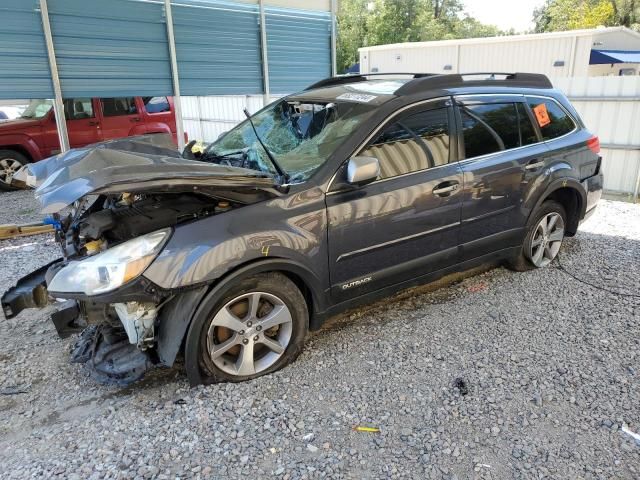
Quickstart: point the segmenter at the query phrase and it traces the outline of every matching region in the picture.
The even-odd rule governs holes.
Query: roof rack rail
[[[396,91],[396,95],[407,95],[421,92],[425,90],[429,90],[443,88],[451,88],[463,86],[496,86],[517,87],[540,88],[549,89],[554,87],[545,74],[523,73],[485,72],[479,72],[477,73],[453,74],[434,75],[415,79],[405,84]],[[470,77],[485,77],[475,79]]]
[[[437,74],[429,73],[399,72],[391,72],[387,73],[379,72],[374,73],[352,74],[331,77],[321,80],[307,87],[305,90],[309,90],[319,88],[358,82],[367,81],[368,77],[377,76],[382,76],[405,75],[413,76],[414,79],[422,78],[432,76],[437,76]]]

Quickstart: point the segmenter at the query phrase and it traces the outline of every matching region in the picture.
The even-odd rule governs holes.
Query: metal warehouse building
[[[483,38],[394,44],[360,48],[360,73],[391,72],[421,72],[444,73],[525,71],[543,73],[551,77],[576,77],[606,75],[619,75],[622,68],[624,74],[638,74],[640,65],[640,34],[624,27],[609,28]]]
[[[514,72],[519,71],[543,73],[550,77],[555,86],[567,94],[589,128],[600,136],[605,174],[605,189],[637,198],[640,191],[640,87],[640,34],[623,27],[614,27],[551,33],[383,45],[360,48],[360,73],[409,72],[452,73],[487,72]]]

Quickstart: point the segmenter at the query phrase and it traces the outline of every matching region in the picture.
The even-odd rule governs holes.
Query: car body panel
[[[118,193],[132,193],[169,190],[178,191],[189,191],[198,190],[205,194],[216,189],[257,188],[271,189],[276,186],[274,179],[267,175],[256,171],[183,159],[174,148],[166,147],[171,142],[167,135],[156,135],[139,138],[120,139],[81,149],[76,149],[34,164],[27,165],[16,175],[16,179],[30,185],[39,185],[34,195],[43,207],[42,213],[55,213],[87,195]]]
[[[329,259],[331,271],[332,297],[337,301],[374,289],[380,288],[402,281],[428,266],[436,270],[457,262],[457,250],[459,239],[461,196],[458,191],[446,197],[436,196],[432,191],[442,182],[457,182],[462,185],[462,176],[458,165],[454,163],[412,174],[387,179],[350,191],[334,192],[327,196]]]
[[[325,279],[324,283],[319,280],[315,283],[326,290],[328,281],[326,235],[326,213],[323,191],[316,187],[280,198],[276,198],[228,212],[222,215],[205,218],[197,222],[178,227],[161,253],[144,273],[145,277],[165,289],[176,289],[213,281],[241,266],[263,259],[286,259],[304,266],[319,279]]]
[[[20,133],[16,131],[3,132],[0,128],[0,148],[24,150],[33,161],[41,160],[43,157],[43,151],[38,143],[38,141],[42,139],[42,129],[38,126],[31,126],[29,129],[31,133]]]

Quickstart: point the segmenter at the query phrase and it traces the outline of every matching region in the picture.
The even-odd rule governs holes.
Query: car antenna
[[[289,181],[288,175],[284,172],[272,154],[263,142],[258,133],[254,123],[253,122],[250,114],[246,108],[244,108],[243,111],[248,120],[251,125],[256,137],[263,148],[267,154],[271,162],[279,175],[287,182]]]

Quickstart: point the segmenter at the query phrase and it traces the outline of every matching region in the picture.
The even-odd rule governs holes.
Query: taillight
[[[598,154],[600,153],[600,144],[598,136],[593,135],[587,142],[588,147],[593,153]]]

